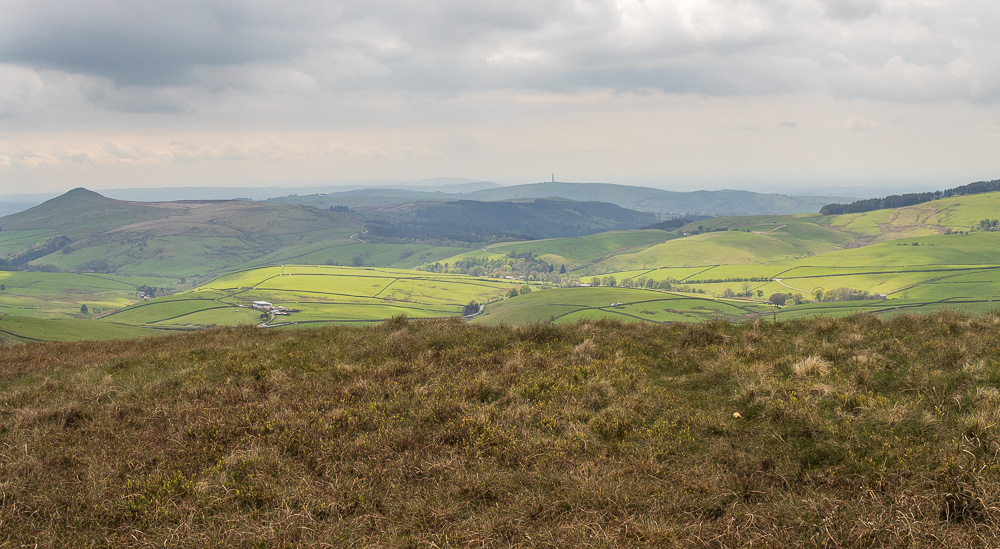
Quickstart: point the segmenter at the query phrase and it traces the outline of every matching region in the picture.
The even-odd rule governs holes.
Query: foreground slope
[[[0,509],[0,545],[23,546],[518,546],[676,546],[987,547],[1000,545],[1000,467],[999,316],[969,317],[951,313],[881,320],[870,316],[797,322],[657,326],[608,323],[490,328],[447,322],[392,321],[377,327],[288,332],[229,329],[125,342],[0,346],[0,471],[4,480]]]

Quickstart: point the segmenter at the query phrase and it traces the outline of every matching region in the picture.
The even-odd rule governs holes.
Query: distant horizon
[[[464,178],[443,176],[417,180],[355,181],[303,184],[266,184],[254,185],[244,184],[188,186],[183,185],[154,187],[108,187],[76,185],[57,191],[26,193],[0,193],[0,202],[40,202],[66,193],[76,188],[82,188],[102,194],[109,193],[113,195],[117,193],[135,194],[147,191],[153,194],[166,194],[177,195],[185,191],[200,192],[213,192],[220,195],[231,189],[234,195],[229,198],[246,198],[257,200],[287,196],[291,194],[342,192],[366,189],[384,189],[397,188],[415,190],[422,190],[426,188],[458,187],[476,183],[492,184],[501,187],[507,187],[551,183],[551,179],[521,183],[498,182],[485,178]],[[644,184],[621,183],[604,181],[561,181],[557,176],[554,183],[571,184],[603,184],[655,189],[676,192],[721,191],[746,191],[765,194],[779,194],[793,196],[824,196],[846,198],[871,198],[910,192],[924,192],[941,190],[980,180],[990,180],[996,178],[971,179],[967,181],[939,181],[935,179],[922,181],[894,180],[846,186],[831,183],[812,185],[803,189],[780,185],[761,188],[718,185],[695,188],[680,189]],[[257,196],[236,196],[240,191],[256,191]],[[455,190],[450,193],[459,194],[464,191]]]

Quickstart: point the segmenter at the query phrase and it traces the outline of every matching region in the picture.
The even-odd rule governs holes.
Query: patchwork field
[[[583,319],[609,318],[624,321],[683,322],[699,322],[713,319],[742,320],[770,311],[770,307],[757,303],[707,298],[676,293],[638,289],[591,287],[550,289],[508,299],[490,306],[474,321],[487,324],[520,324],[538,322],[570,323]]]
[[[478,278],[464,275],[435,274],[411,270],[320,266],[290,265],[249,270],[221,277],[193,290],[165,298],[147,301],[114,313],[107,319],[126,324],[160,327],[183,327],[266,323],[270,326],[313,324],[378,322],[400,315],[416,318],[435,318],[459,316],[470,301],[485,303],[497,300],[512,288],[521,288],[522,282]],[[264,301],[293,310],[291,314],[271,318],[250,307],[253,301]]]

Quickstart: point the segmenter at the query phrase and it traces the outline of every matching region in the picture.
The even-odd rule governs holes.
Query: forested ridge
[[[882,209],[896,208],[910,206],[939,199],[970,194],[977,194],[1000,191],[1000,180],[974,182],[942,191],[938,191],[918,193],[908,193],[900,195],[891,195],[881,198],[864,199],[849,203],[831,203],[822,207],[819,213],[825,215],[835,215],[851,213],[860,213]]]

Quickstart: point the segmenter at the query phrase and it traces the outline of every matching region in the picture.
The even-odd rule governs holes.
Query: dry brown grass
[[[553,547],[922,546],[983,547],[1000,545],[1000,369],[1000,341],[995,318],[945,314],[929,317],[909,316],[883,321],[869,317],[745,325],[622,325],[604,322],[563,326],[481,327],[454,321],[418,322],[395,319],[380,327],[287,331],[229,329],[131,342],[0,346],[0,546],[360,547],[365,546]]]

